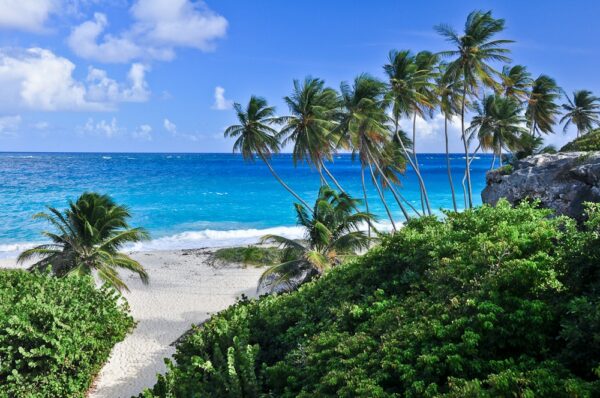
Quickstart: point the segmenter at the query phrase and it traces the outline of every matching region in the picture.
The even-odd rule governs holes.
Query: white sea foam
[[[41,243],[42,242],[16,242],[18,243],[0,244],[0,259],[11,258],[16,258],[20,253]]]

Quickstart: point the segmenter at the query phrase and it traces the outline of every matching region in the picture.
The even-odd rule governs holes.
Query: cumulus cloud
[[[132,134],[134,138],[142,140],[151,141],[152,141],[153,138],[151,132],[152,132],[152,128],[151,126],[147,124],[143,124],[143,125],[138,126],[134,132]]]
[[[174,135],[177,133],[177,128],[176,124],[175,124],[168,119],[165,118],[163,124],[164,128],[169,132]]]
[[[118,102],[136,102],[148,100],[149,92],[145,77],[146,68],[140,64],[133,64],[129,72],[126,84],[122,84],[108,77],[105,71],[94,68],[89,69],[87,79],[81,82],[73,77],[75,66],[70,60],[56,55],[49,50],[38,48],[33,48],[23,51],[14,51],[0,50],[0,84],[3,88],[3,94],[0,98],[0,103],[5,107],[22,107],[37,110],[53,111],[58,110],[113,110]]]
[[[88,134],[106,136],[104,137],[111,138],[124,130],[124,128],[120,127],[117,122],[116,118],[113,117],[111,121],[107,122],[105,119],[95,122],[93,118],[88,119],[85,125],[81,129],[82,132]]]
[[[20,115],[13,115],[11,116],[4,116],[0,117],[0,135],[14,135],[19,128],[21,123],[22,119]]]
[[[418,116],[416,122],[417,152],[422,148],[426,148],[430,152],[445,152],[444,127],[444,116],[440,113],[435,113],[433,117],[424,119]],[[463,150],[461,135],[460,118],[455,116],[449,119],[448,124],[449,145],[451,152],[459,152]],[[410,119],[404,119],[400,120],[400,128],[404,130],[412,140],[413,122],[412,118]]]
[[[198,135],[192,134],[183,133],[178,131],[176,124],[169,120],[170,119],[165,118],[163,122],[163,126],[167,132],[169,132],[172,136],[177,138],[181,138],[192,141],[197,141],[201,138]]]
[[[95,13],[93,19],[85,22],[73,29],[68,39],[69,46],[75,53],[84,58],[105,62],[123,63],[138,59],[148,59],[169,60],[174,58],[176,47],[184,47],[207,51],[214,50],[216,40],[225,36],[228,24],[226,19],[212,11],[202,2],[192,2],[188,0],[137,0],[130,10],[133,20],[132,26],[117,35],[105,33],[109,23],[105,14]]]
[[[231,100],[226,99],[224,95],[225,91],[224,87],[217,86],[215,89],[214,95],[214,99],[215,101],[212,107],[212,109],[219,110],[224,110],[231,109],[233,105],[233,101]]]
[[[58,4],[57,0],[39,0],[35,1],[27,0],[0,0],[0,28],[15,29],[33,32],[43,32],[45,29],[44,25],[50,14],[57,9]]]

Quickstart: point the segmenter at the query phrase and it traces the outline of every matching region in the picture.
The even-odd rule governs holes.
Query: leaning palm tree
[[[297,219],[298,224],[305,229],[304,240],[298,241],[275,235],[266,235],[261,238],[262,243],[276,244],[284,249],[284,262],[269,269],[261,276],[259,285],[267,285],[272,288],[286,283],[288,291],[313,277],[338,264],[348,255],[355,255],[358,251],[369,248],[370,240],[361,228],[366,224],[370,224],[374,219],[369,213],[354,211],[358,206],[358,201],[343,193],[339,193],[324,185],[320,190],[311,214],[300,204],[295,204]]]
[[[592,92],[587,90],[574,91],[572,100],[565,94],[568,102],[562,105],[563,108],[566,112],[559,122],[564,124],[565,133],[571,124],[575,125],[577,132],[577,137],[587,133],[595,127],[600,126],[600,98],[592,95]]]
[[[556,119],[559,114],[559,106],[556,101],[561,97],[562,92],[554,79],[546,75],[541,75],[533,81],[530,94],[527,103],[526,116],[530,130],[530,136],[552,133],[553,127],[556,123]]]
[[[224,131],[224,136],[236,138],[233,147],[234,152],[239,151],[246,161],[254,161],[255,157],[259,157],[267,166],[269,170],[279,183],[293,196],[303,204],[308,207],[307,203],[291,188],[283,181],[273,168],[270,162],[271,155],[280,151],[280,143],[278,139],[278,132],[271,126],[280,122],[280,119],[275,117],[275,108],[267,105],[266,99],[252,95],[245,110],[238,102],[233,105],[236,112],[239,124],[230,126]]]
[[[334,149],[334,144],[330,134],[335,126],[335,118],[339,103],[338,96],[335,90],[325,87],[322,79],[307,77],[302,83],[294,79],[294,90],[292,94],[283,98],[290,110],[290,116],[281,118],[285,123],[279,134],[284,138],[282,145],[293,143],[292,157],[295,165],[299,162],[305,161],[310,165],[315,167],[320,176],[322,184],[326,184],[326,179],[323,174],[324,170],[340,190],[344,191],[325,165],[323,160],[331,160]]]
[[[33,218],[45,220],[55,228],[54,232],[46,231],[42,234],[52,242],[23,251],[18,258],[18,263],[33,259],[39,260],[32,265],[29,270],[41,270],[50,267],[55,275],[61,277],[73,274],[89,275],[95,272],[102,281],[120,291],[129,289],[117,273],[119,269],[129,270],[139,275],[143,283],[148,283],[148,276],[141,264],[119,251],[125,244],[141,241],[148,238],[147,232],[140,228],[130,228],[127,220],[131,217],[128,208],[115,203],[109,196],[86,192],[79,197],[76,202],[70,202],[68,208],[62,212],[52,207],[48,207],[49,213],[38,213]]]
[[[481,148],[485,150],[491,150],[496,158],[497,156],[500,160],[500,164],[502,167],[502,150],[505,149],[511,150],[520,149],[520,140],[522,135],[527,133],[525,126],[525,119],[522,114],[522,107],[516,99],[509,97],[497,95],[488,95],[476,107],[476,113],[467,132],[477,137]]]
[[[526,67],[522,65],[515,65],[513,66],[504,66],[502,70],[500,83],[502,88],[503,94],[508,97],[512,97],[522,102],[526,100],[529,96],[529,91],[532,84],[531,74],[528,72]]]
[[[475,95],[481,84],[498,89],[498,83],[493,79],[500,74],[489,63],[496,61],[509,63],[510,59],[507,55],[510,51],[502,46],[512,42],[512,40],[493,40],[494,36],[503,31],[505,23],[504,19],[494,19],[491,12],[473,11],[468,15],[463,35],[459,35],[454,29],[446,25],[439,25],[434,28],[451,43],[456,46],[456,50],[440,52],[441,56],[455,58],[448,65],[446,72],[450,79],[461,80],[463,84],[461,96],[461,131],[465,154],[465,169],[467,184],[467,194],[469,207],[473,206],[469,154],[469,148],[465,125],[465,113],[468,96]]]

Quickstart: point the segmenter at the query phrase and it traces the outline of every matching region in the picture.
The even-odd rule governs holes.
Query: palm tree
[[[600,98],[592,95],[592,92],[587,90],[581,90],[573,92],[573,101],[565,93],[568,103],[561,105],[566,112],[560,121],[560,123],[565,122],[564,129],[565,133],[571,124],[574,124],[577,130],[577,137],[587,133],[592,130],[596,126],[600,126]]]
[[[344,191],[337,181],[325,166],[324,159],[331,160],[334,149],[334,144],[330,134],[335,126],[335,118],[339,105],[338,95],[334,89],[324,87],[324,80],[308,77],[301,83],[294,79],[294,90],[291,96],[283,97],[290,110],[291,115],[281,119],[286,122],[279,134],[284,138],[283,145],[290,142],[294,144],[292,153],[294,165],[304,160],[316,168],[321,178],[322,183],[327,183],[323,173],[324,169],[340,191]]]
[[[233,147],[234,152],[239,151],[246,161],[254,161],[256,155],[266,164],[272,174],[283,187],[298,200],[308,208],[307,203],[280,178],[271,165],[270,160],[273,153],[279,152],[280,148],[280,144],[278,138],[278,132],[270,126],[279,123],[280,119],[275,117],[275,108],[267,105],[266,99],[252,95],[245,110],[239,103],[235,103],[234,107],[240,124],[230,126],[224,131],[224,136],[236,138]]]
[[[361,174],[368,167],[373,166],[380,167],[377,161],[381,150],[390,137],[390,132],[386,123],[389,119],[385,113],[384,91],[386,86],[380,81],[363,73],[356,78],[352,87],[345,83],[341,83],[341,92],[343,111],[340,116],[340,121],[334,132],[339,138],[339,145],[352,151],[353,156],[357,155],[361,164]],[[394,229],[396,230],[393,217],[377,181],[371,172],[374,184]],[[405,217],[409,219],[410,217],[399,196],[388,180],[388,186]],[[382,172],[382,179],[388,178]]]
[[[449,153],[448,121],[450,117],[458,114],[460,106],[460,100],[458,91],[462,85],[460,80],[449,80],[448,76],[445,72],[446,65],[444,64],[439,66],[440,70],[436,79],[436,93],[438,97],[438,104],[441,113],[444,117],[444,124],[445,146],[447,169],[448,178],[450,186],[454,211],[458,210],[456,201],[456,197],[451,169],[451,163]]]
[[[392,106],[392,115],[394,126],[394,135],[398,136],[400,117],[409,117],[413,114],[413,141],[416,135],[416,114],[423,115],[422,110],[423,106],[427,106],[431,105],[429,97],[425,95],[423,88],[427,88],[426,82],[429,76],[425,68],[423,72],[419,70],[414,56],[408,50],[400,51],[392,50],[389,54],[389,59],[388,64],[384,65],[384,70],[388,78],[388,92],[387,96]],[[410,155],[403,141],[398,137],[397,138],[403,149],[406,158],[413,169],[416,173],[424,203],[429,213],[431,213],[430,205],[426,187],[419,168],[415,152],[415,142],[412,143],[413,151]],[[429,53],[424,52],[420,59],[422,65],[427,65],[427,61],[432,59],[425,56]]]
[[[476,107],[476,116],[473,117],[470,127],[467,131],[478,138],[481,148],[485,150],[492,150],[495,156],[499,157],[501,167],[502,165],[502,150],[506,149],[510,150],[519,149],[520,137],[528,132],[524,126],[525,120],[522,114],[522,107],[516,99],[509,97],[497,95],[488,95]]]
[[[49,206],[49,213],[38,213],[33,218],[45,220],[55,228],[55,232],[45,231],[41,233],[52,242],[26,250],[18,256],[18,262],[34,259],[40,259],[31,266],[29,270],[42,270],[50,267],[55,275],[61,277],[73,274],[90,275],[95,271],[102,281],[120,291],[128,288],[118,274],[118,269],[125,269],[138,274],[144,284],[148,283],[148,275],[140,263],[119,252],[120,247],[128,243],[137,242],[148,238],[147,232],[140,228],[131,228],[127,221],[131,217],[128,208],[115,203],[109,196],[86,192],[79,197],[76,202],[70,202],[68,208],[63,212]]]
[[[262,243],[276,244],[284,249],[284,262],[269,269],[262,275],[259,284],[261,285],[268,280],[271,287],[286,282],[290,289],[340,263],[346,255],[355,255],[357,251],[369,248],[369,238],[360,228],[365,224],[369,224],[375,219],[368,213],[354,211],[358,206],[358,201],[343,193],[338,193],[327,186],[322,186],[311,213],[300,204],[295,204],[297,223],[305,229],[305,236],[303,241],[292,240],[278,235],[266,235],[261,238]]]
[[[529,96],[529,90],[532,84],[531,74],[527,70],[525,66],[521,65],[515,65],[513,66],[504,66],[502,70],[500,83],[502,87],[503,94],[508,97],[512,97],[522,102],[526,100]]]
[[[456,50],[444,51],[439,55],[455,58],[448,65],[446,72],[451,80],[462,80],[461,106],[460,110],[461,118],[461,131],[465,154],[466,175],[468,192],[468,205],[472,208],[472,187],[470,173],[469,149],[464,120],[467,101],[467,96],[475,94],[480,85],[497,88],[498,84],[493,77],[500,74],[488,63],[496,61],[510,63],[510,58],[506,56],[510,51],[502,46],[512,42],[512,40],[492,40],[494,36],[503,31],[505,23],[504,19],[494,19],[491,12],[473,11],[468,15],[462,37],[452,28],[446,25],[439,25],[434,28],[450,42],[456,46]]]
[[[559,113],[559,106],[556,102],[561,96],[561,90],[554,79],[546,75],[541,75],[533,81],[529,98],[527,103],[526,116],[530,129],[530,135],[545,133],[546,134],[552,133],[553,127],[556,123],[556,119]]]

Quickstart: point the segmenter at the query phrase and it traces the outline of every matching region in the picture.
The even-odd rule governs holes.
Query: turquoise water
[[[162,249],[226,245],[252,242],[267,231],[296,236],[301,232],[294,225],[293,199],[271,175],[264,163],[245,163],[239,155],[225,154],[26,153],[0,153],[0,257],[13,255],[29,243],[42,241],[39,231],[47,227],[44,223],[32,220],[32,215],[48,206],[64,208],[68,199],[75,199],[82,191],[91,190],[110,194],[119,202],[129,206],[133,214],[132,225],[147,227],[153,238],[135,249]],[[419,154],[419,162],[434,209],[452,207],[444,154]],[[305,166],[294,168],[290,155],[282,154],[273,158],[273,166],[284,180],[309,202],[313,201],[319,187],[319,175]],[[360,167],[349,155],[338,155],[328,167],[344,188],[353,195],[362,198]],[[473,191],[475,203],[481,203],[479,194],[485,185],[484,175],[490,164],[490,155],[480,155],[472,164]],[[421,205],[416,177],[411,170],[403,178],[402,194],[417,206]],[[453,173],[460,206],[463,202],[461,185],[464,167],[463,154],[452,154]],[[385,213],[374,188],[369,185],[369,199],[371,210],[379,216],[381,222],[385,224]],[[391,195],[388,202],[398,220],[403,218]]]

